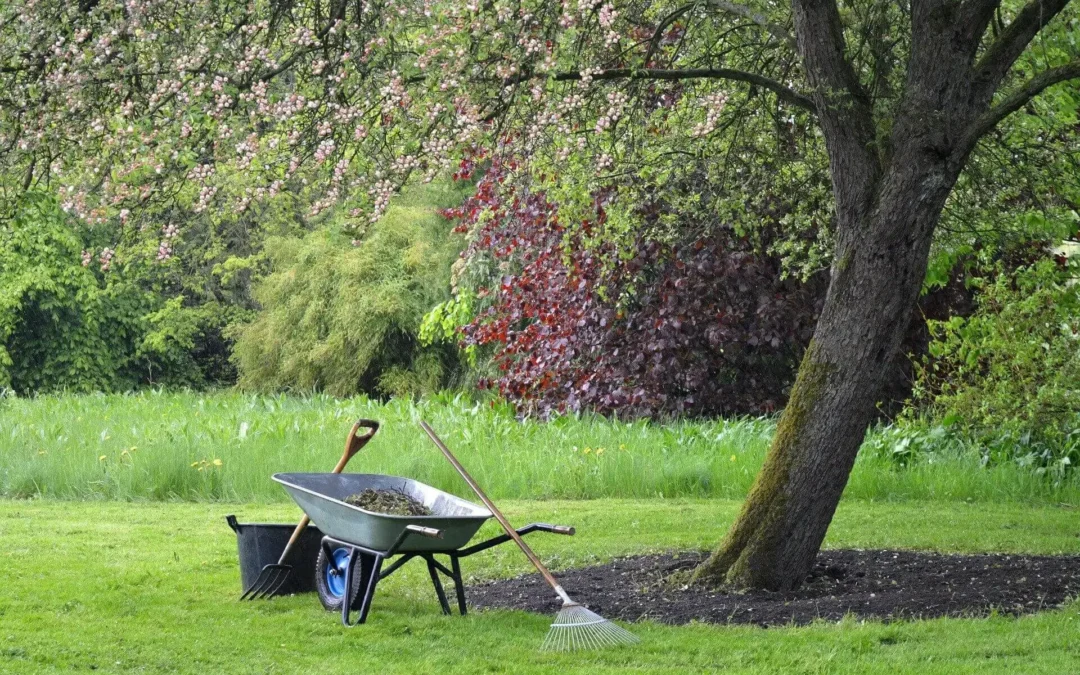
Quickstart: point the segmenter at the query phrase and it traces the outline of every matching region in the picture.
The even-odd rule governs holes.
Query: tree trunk
[[[983,51],[979,46],[999,3],[995,1],[922,0],[910,3],[911,36],[904,91],[889,125],[876,125],[873,104],[847,58],[840,13],[835,0],[791,0],[797,44],[827,148],[836,207],[836,241],[830,286],[813,339],[807,350],[765,462],[738,517],[723,542],[695,572],[695,581],[779,590],[796,589],[808,575],[840,499],[872,415],[889,364],[900,343],[925,274],[932,237],[944,205],[977,140],[1009,114],[1053,83],[1077,77],[1080,65],[1047,69],[996,106],[991,106],[996,89],[1032,39],[1070,0],[1031,0]]]
[[[974,73],[988,70],[972,64],[987,16],[979,3],[920,2],[912,4],[912,39],[904,93],[887,140],[879,135],[871,103],[846,58],[839,12],[835,0],[793,0],[793,15],[801,60],[810,81],[828,152],[836,207],[837,236],[830,286],[814,336],[806,352],[764,465],[737,519],[721,544],[695,572],[696,582],[780,590],[797,588],[809,573],[842,494],[872,416],[890,362],[898,348],[923,281],[933,234],[946,200],[974,143],[971,130],[992,99],[994,82]]]
[[[926,271],[934,228],[959,173],[958,162],[948,160],[933,141],[940,132],[914,118],[906,125],[910,131],[879,180],[869,176],[870,186],[844,167],[854,163],[838,157],[833,161],[834,185],[850,185],[854,195],[837,194],[837,247],[828,291],[822,311],[764,465],[726,539],[696,572],[696,580],[777,591],[795,589],[808,575],[825,536],[870,422],[890,363],[902,339]],[[859,194],[869,195],[867,202],[859,199]]]
[[[861,222],[839,223],[848,236],[840,238],[829,289],[813,339],[806,352],[766,460],[736,522],[721,545],[696,571],[695,580],[785,591],[799,586],[809,573],[832,518],[873,414],[886,372],[902,338],[923,281],[933,229],[956,176],[946,174],[945,163],[921,152],[900,158],[878,185],[876,204]]]

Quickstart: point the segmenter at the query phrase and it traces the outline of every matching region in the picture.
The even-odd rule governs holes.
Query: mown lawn
[[[0,672],[269,673],[337,673],[371,671],[393,673],[678,673],[701,672],[748,673],[1080,673],[1080,603],[1024,618],[950,619],[883,624],[849,621],[798,628],[632,625],[643,641],[636,647],[574,655],[537,653],[551,617],[509,612],[476,613],[466,618],[441,616],[421,566],[406,570],[381,584],[368,625],[347,630],[310,595],[241,604],[234,538],[223,517],[234,512],[244,521],[289,521],[297,518],[296,507],[285,504],[71,502],[0,500]],[[1068,507],[916,502],[878,503],[848,499],[841,505],[827,547],[891,547],[961,551],[1072,553],[1080,552],[1080,510]],[[536,520],[576,525],[580,534],[574,538],[532,535],[537,551],[556,568],[579,565],[624,554],[708,546],[720,537],[738,508],[737,500],[622,500],[506,502],[506,510],[516,524]],[[464,561],[467,576],[487,578],[527,571],[522,557],[507,545]]]

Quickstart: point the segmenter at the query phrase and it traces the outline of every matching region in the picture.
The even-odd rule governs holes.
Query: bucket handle
[[[241,533],[241,527],[236,519],[235,515],[230,514],[225,517],[227,523],[234,532],[238,535]]]

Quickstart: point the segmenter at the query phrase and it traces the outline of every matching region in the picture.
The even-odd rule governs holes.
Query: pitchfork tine
[[[262,597],[266,598],[273,597],[287,581],[290,570],[289,569],[279,570],[275,577],[274,582],[268,590],[264,592]]]
[[[291,570],[291,566],[267,565],[253,584],[241,596],[240,600],[252,600],[272,597],[284,584]]]

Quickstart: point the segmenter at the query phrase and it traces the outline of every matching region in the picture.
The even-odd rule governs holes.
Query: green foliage
[[[82,264],[82,243],[70,220],[49,195],[35,192],[26,193],[10,221],[0,224],[0,385],[22,393],[65,389],[78,391],[127,389],[137,381],[138,360],[134,347],[149,299],[135,287],[116,277],[102,282],[91,268]]]
[[[157,386],[197,388],[233,379],[233,366],[228,362],[229,346],[223,342],[221,332],[232,319],[247,319],[252,313],[237,306],[218,302],[188,303],[184,296],[176,296],[165,301],[159,308],[145,316],[145,331],[136,342],[136,354],[146,362],[146,382]]]
[[[146,333],[134,341],[135,349],[147,362],[143,380],[156,386],[199,388],[236,382],[236,369],[230,360],[231,342],[225,335],[227,325],[251,320],[256,310],[250,287],[269,268],[262,247],[268,236],[301,236],[315,227],[298,208],[294,195],[283,193],[262,205],[243,210],[195,211],[193,199],[183,193],[169,203],[133,212],[126,227],[99,226],[95,231],[116,243],[117,258],[123,260],[123,274],[154,298],[152,310],[146,317]],[[167,255],[162,255],[162,246],[167,246]]]
[[[1075,282],[1076,266],[1049,260],[1018,269],[1014,274],[982,279],[975,315],[930,323],[933,339],[929,356],[921,366],[915,396],[930,416],[961,435],[979,438],[986,461],[1013,460],[1058,473],[1080,461],[1080,287]]]
[[[456,244],[449,236],[451,225],[434,211],[459,199],[457,186],[443,185],[416,190],[400,201],[359,240],[350,243],[342,234],[323,229],[302,237],[272,237],[264,245],[273,270],[253,291],[263,310],[253,320],[230,331],[236,340],[233,358],[239,370],[239,384],[245,388],[262,390],[291,389],[325,391],[334,395],[349,395],[361,392],[393,395],[437,390],[446,383],[456,367],[456,351],[444,345],[421,345],[417,336],[425,312],[449,296],[450,268],[457,254]]]
[[[218,282],[214,270],[218,259],[237,251],[209,231],[190,237],[192,244],[173,238],[173,245],[186,254],[156,261],[157,247],[145,250],[145,241],[121,239],[104,264],[100,241],[115,241],[108,227],[91,228],[65,213],[49,193],[32,191],[22,197],[10,220],[0,223],[0,385],[22,393],[56,391],[122,391],[146,385],[200,387],[232,379],[227,344],[221,334],[226,323],[247,317],[245,302],[247,281],[237,281],[245,267],[237,263],[228,282]],[[198,220],[187,232],[198,234]]]
[[[469,290],[463,289],[450,299],[435,306],[423,317],[418,334],[421,344],[427,346],[437,344],[460,345],[460,329],[472,321],[475,315],[473,306],[474,294]],[[478,362],[476,345],[466,345],[462,350],[470,368],[476,368]]]

